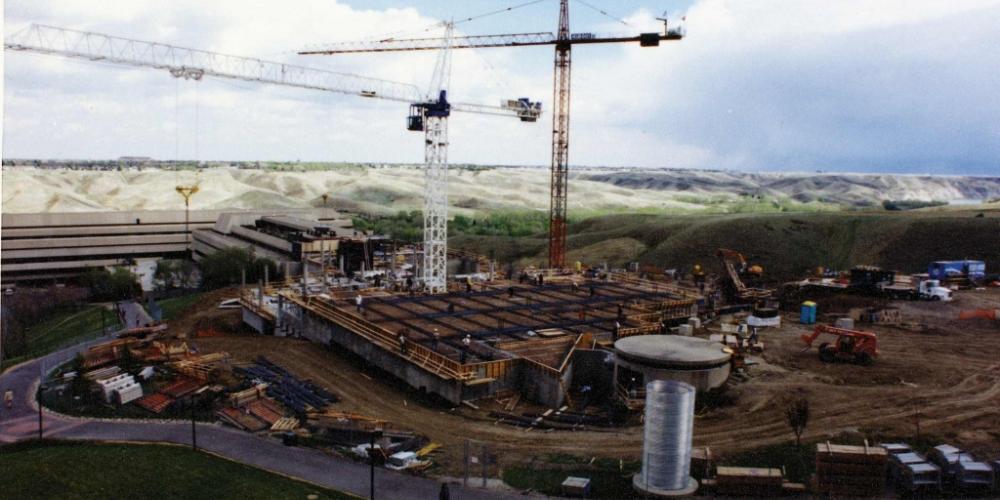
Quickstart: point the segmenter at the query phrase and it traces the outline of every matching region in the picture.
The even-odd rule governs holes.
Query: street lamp
[[[375,473],[375,457],[374,448],[376,439],[383,437],[383,431],[380,430],[370,431],[369,438],[370,436],[370,446],[368,450],[369,454],[370,462],[370,500],[374,500],[375,486],[375,481],[374,477]]]

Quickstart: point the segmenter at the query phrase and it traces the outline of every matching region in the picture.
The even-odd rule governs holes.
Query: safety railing
[[[282,292],[283,296],[291,302],[345,328],[355,334],[363,337],[379,347],[443,377],[461,380],[468,380],[474,378],[476,374],[471,365],[465,365],[414,342],[407,342],[404,353],[395,334],[383,328],[374,325],[356,316],[325,303],[322,299],[312,299],[306,302],[292,293]]]

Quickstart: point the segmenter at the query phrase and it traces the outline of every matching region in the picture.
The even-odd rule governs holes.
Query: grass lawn
[[[0,468],[3,472],[3,497],[20,499],[49,498],[71,499],[146,498],[168,499],[209,498],[258,499],[305,499],[310,493],[324,499],[352,499],[356,497],[315,486],[183,447],[163,445],[99,444],[48,441],[0,446]]]
[[[200,301],[204,297],[204,292],[200,292],[191,294],[157,301],[162,310],[162,320],[167,321],[174,319],[177,315]]]
[[[602,499],[612,499],[629,498],[635,494],[632,485],[632,476],[640,469],[640,463],[632,461],[621,462],[613,459],[598,459],[591,463],[589,458],[577,457],[566,455],[551,455],[542,458],[545,463],[537,462],[530,465],[510,467],[502,471],[502,478],[508,485],[522,490],[531,489],[540,493],[557,496],[562,494],[561,484],[569,476],[589,478],[591,482],[591,495],[587,498]]]
[[[102,325],[120,327],[116,314],[97,305],[88,305],[77,309],[67,310],[54,313],[47,319],[29,327],[25,332],[28,344],[28,352],[4,362],[5,367],[55,351],[64,346],[70,345],[86,339],[99,336]],[[102,310],[104,315],[104,323],[102,323]]]

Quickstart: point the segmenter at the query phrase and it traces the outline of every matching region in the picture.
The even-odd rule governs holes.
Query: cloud
[[[852,170],[990,174],[1000,165],[1000,71],[999,1],[776,1],[701,0],[669,15],[672,23],[686,14],[687,39],[653,48],[630,46],[582,46],[574,48],[571,162],[582,165],[620,165],[773,170]],[[160,72],[119,68],[48,57],[6,53],[4,156],[94,158],[140,155],[193,158],[248,160],[258,159],[417,162],[422,158],[422,140],[404,129],[405,105],[234,81],[177,82]],[[61,0],[6,2],[6,31],[36,22],[351,72],[427,86],[434,63],[433,52],[329,57],[298,57],[293,51],[311,45],[385,35],[436,36],[425,4],[415,0],[414,7],[379,9],[326,0],[303,0],[292,3],[229,0],[164,2]],[[451,90],[454,100],[495,104],[503,98],[525,96],[543,100],[546,111],[552,110],[552,51],[551,47],[455,51]],[[494,117],[455,115],[450,129],[452,162],[548,165],[551,117],[548,113],[535,125]],[[572,4],[574,31],[649,31],[663,28],[650,8],[617,7],[629,28]],[[554,5],[506,17],[524,16],[524,31],[551,31],[556,17]],[[461,25],[465,33],[511,32],[510,20]]]

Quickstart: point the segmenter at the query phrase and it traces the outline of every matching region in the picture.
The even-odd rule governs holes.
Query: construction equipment
[[[734,250],[719,248],[716,253],[722,264],[725,271],[723,287],[727,300],[733,303],[755,302],[761,300],[770,298],[772,294],[771,290],[749,287],[744,282],[742,276],[748,274],[754,274],[758,276],[764,271],[758,264],[753,272],[748,272],[746,258],[740,253]]]
[[[567,206],[570,91],[571,47],[576,44],[620,43],[637,42],[643,47],[656,47],[662,41],[683,39],[682,29],[669,29],[665,18],[660,18],[664,23],[664,31],[660,33],[644,33],[634,36],[601,36],[591,33],[570,33],[568,0],[560,0],[559,20],[557,33],[532,33],[485,35],[454,37],[450,45],[451,49],[466,48],[508,47],[555,45],[554,107],[551,165],[549,244],[549,268],[565,268],[565,260],[567,229]],[[326,55],[354,53],[435,50],[441,46],[441,38],[389,38],[381,40],[332,44],[324,49],[302,51],[298,53],[309,55]]]
[[[26,29],[6,37],[4,44],[6,50],[36,53],[131,66],[168,70],[172,76],[197,81],[209,76],[339,93],[348,95],[411,103],[411,111],[407,124],[408,129],[425,131],[425,157],[428,167],[425,189],[425,253],[424,278],[427,290],[433,293],[445,291],[446,204],[447,200],[447,133],[446,118],[452,111],[513,117],[525,122],[536,121],[541,112],[541,105],[525,98],[503,101],[500,106],[448,102],[443,88],[449,66],[450,35],[426,49],[444,49],[435,70],[431,93],[424,94],[414,85],[281,63],[87,32],[42,25],[32,25]],[[184,197],[187,203],[193,191]]]
[[[828,325],[817,325],[811,334],[804,334],[800,337],[806,345],[806,349],[811,348],[814,342],[820,335],[827,334],[836,336],[836,340],[833,344],[826,342],[820,343],[818,352],[820,360],[824,362],[847,361],[863,365],[871,365],[879,355],[877,336],[871,332],[860,331],[838,328]]]

